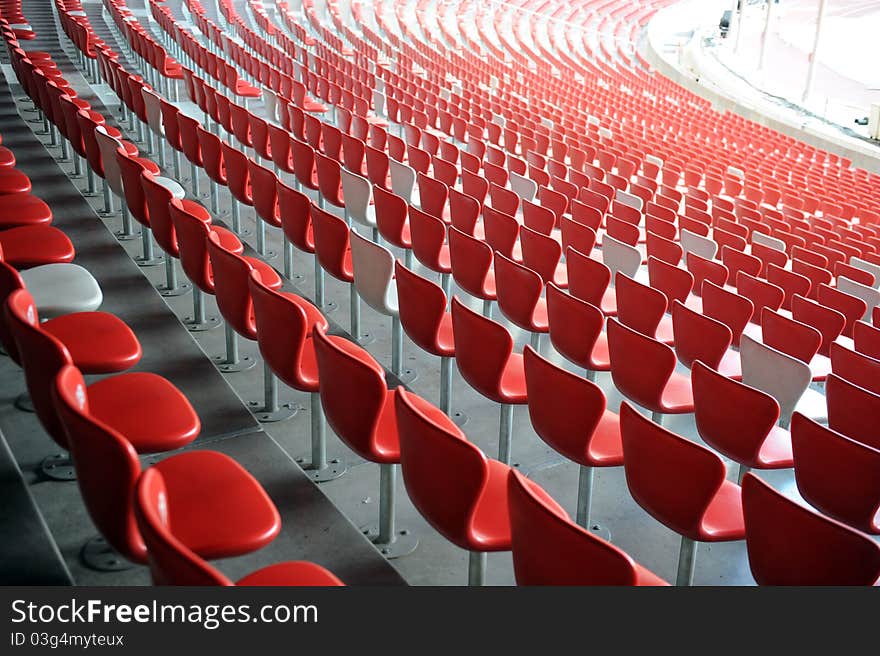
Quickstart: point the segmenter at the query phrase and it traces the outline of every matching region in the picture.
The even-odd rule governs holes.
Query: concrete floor
[[[670,581],[674,581],[680,538],[651,518],[630,497],[621,467],[596,472],[593,507],[594,520],[610,531],[611,540],[645,566]],[[467,580],[467,553],[450,544],[426,523],[408,500],[401,478],[397,506],[398,526],[417,536],[421,544],[413,554],[389,562],[412,585],[464,585]],[[512,464],[543,487],[574,515],[578,468],[544,444],[532,430],[525,407],[517,407],[514,416]],[[337,479],[320,485],[320,490],[356,527],[375,521],[378,513],[378,466],[358,458],[329,431],[327,452],[349,466],[348,473]],[[699,545],[695,579],[697,585],[752,585],[744,541],[724,544]],[[468,417],[463,429],[469,439],[491,457],[497,454],[499,408],[475,392],[455,374],[453,406]],[[284,422],[263,424],[263,429],[291,458],[309,458],[309,400],[306,395],[281,386],[281,398],[299,408],[295,416]],[[439,359],[422,352],[406,338],[404,349],[406,366],[418,374],[408,388],[435,403],[439,394]],[[247,371],[224,376],[243,402],[261,404],[263,377],[257,344],[241,340],[241,355],[256,359],[259,365]],[[362,304],[362,329],[376,339],[365,347],[385,366],[390,367],[390,320]],[[336,329],[347,330],[349,323],[348,285],[328,277],[326,284],[327,316]],[[310,300],[314,298],[313,262],[310,255],[297,252],[290,288]],[[493,585],[512,585],[514,580],[510,553],[490,554],[486,583]],[[189,334],[208,357],[224,354],[223,328]],[[761,472],[760,476],[791,496],[797,496],[791,471]],[[691,415],[667,418],[667,428],[699,442]],[[181,321],[192,314],[191,295],[163,299]],[[599,374],[597,381],[608,397],[608,408],[618,409],[621,398],[607,374]],[[163,266],[142,267],[140,271],[155,287],[164,284]],[[245,238],[253,248],[255,219],[251,208],[242,208],[242,225],[252,233]],[[267,247],[276,253],[282,252],[281,232],[268,229]],[[529,335],[507,323],[519,349],[529,341]],[[228,223],[229,195],[221,190],[222,211],[215,220]],[[140,254],[140,241],[122,242],[131,257]],[[110,108],[115,106],[104,84],[94,87]],[[541,352],[555,361],[564,363],[544,339]],[[479,303],[454,287],[453,293],[477,310]],[[205,298],[208,315],[218,315],[213,297]],[[437,275],[417,265],[416,272],[436,281]],[[119,216],[104,220],[110,229],[119,228]],[[282,262],[278,256],[266,260],[280,271]],[[51,512],[52,498],[43,498],[44,512]],[[101,205],[100,197],[88,199],[97,210]],[[202,174],[201,188],[208,190],[208,179]],[[728,463],[728,476],[733,478],[736,468]],[[188,179],[180,180],[190,190]]]

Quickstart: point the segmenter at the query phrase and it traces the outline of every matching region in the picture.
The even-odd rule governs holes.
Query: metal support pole
[[[197,168],[195,164],[191,162],[191,188],[194,196],[197,197],[200,195],[199,178]]]
[[[327,467],[326,454],[326,433],[324,417],[319,392],[312,392],[310,396],[311,430],[311,470],[321,470]]]
[[[579,525],[585,528],[589,528],[590,522],[594,468],[587,466],[581,466],[579,469],[578,490],[576,520]]]
[[[102,184],[102,189],[104,205],[103,213],[106,215],[110,215],[115,213],[114,203],[109,184],[106,179],[103,179]]]
[[[682,536],[680,550],[676,583],[677,586],[693,586],[694,569],[697,549],[697,543],[686,537]]]
[[[451,288],[452,278],[451,273],[442,273],[441,276],[441,286],[446,296],[448,300],[451,295]]]
[[[240,360],[238,337],[237,334],[227,321],[225,324],[226,350],[226,359],[225,364],[238,364]]]
[[[231,205],[232,211],[232,220],[233,232],[240,235],[242,231],[241,232],[241,227],[240,210],[239,203],[233,196]]]
[[[134,239],[138,234],[132,231],[132,222],[130,213],[126,204],[121,202],[122,224],[122,231],[116,234],[121,240]]]
[[[138,264],[142,266],[152,266],[158,264],[162,261],[162,258],[155,257],[151,229],[143,225],[141,230],[142,242],[142,257],[138,260]]]
[[[96,191],[96,183],[95,174],[90,165],[87,169],[87,189],[86,194],[91,196],[95,195]]]
[[[166,253],[165,263],[166,281],[166,292],[172,292],[177,291],[179,287],[177,272],[174,258]]]
[[[350,334],[356,342],[360,336],[360,302],[356,287],[354,283],[350,283]]]
[[[203,292],[198,287],[194,286],[193,291],[193,303],[194,311],[193,324],[198,325],[206,323],[206,318],[204,304]]]
[[[441,357],[440,382],[440,408],[448,417],[451,412],[452,380],[452,357]]]
[[[651,418],[653,422],[657,424],[662,426],[663,420],[663,413],[657,412],[652,412]]]
[[[537,332],[532,332],[530,338],[530,345],[536,352],[540,353],[541,333]]]
[[[284,244],[284,251],[283,262],[284,276],[289,279],[293,279],[294,261],[293,245],[289,242],[286,237],[283,238]]]
[[[214,216],[217,216],[219,211],[219,204],[218,199],[219,189],[218,183],[212,179],[210,182],[210,203],[211,211]]]
[[[484,299],[482,306],[482,314],[487,318],[492,318],[492,301],[488,299]]]
[[[392,318],[392,372],[399,377],[402,375],[403,346],[403,333],[402,324],[398,315]]]
[[[257,244],[257,251],[260,256],[265,257],[266,255],[266,248],[265,244],[266,232],[266,227],[265,223],[259,216],[255,216],[257,236],[256,234]]]
[[[279,410],[278,386],[276,377],[266,362],[264,360],[264,406],[261,412],[271,413]]]
[[[499,461],[505,464],[510,464],[511,441],[513,413],[514,406],[511,404],[501,404],[500,409],[499,453]]]
[[[587,369],[586,372],[586,379],[591,382],[595,382],[596,380],[597,375],[597,371],[595,370]]]
[[[487,553],[473,551],[469,553],[468,586],[483,586],[484,584],[487,559]]]
[[[379,530],[376,544],[387,544],[393,541],[395,537],[395,513],[396,481],[395,470],[398,465],[390,464],[380,464],[379,520]]]
[[[819,0],[819,4],[816,23],[816,27],[812,49],[809,58],[809,67],[804,92],[802,98],[802,102],[806,102],[811,94],[815,79],[815,75],[817,62],[817,57],[827,5],[827,0]]]
[[[412,249],[405,249],[404,258],[404,263],[407,268],[413,270],[414,256]]]
[[[324,272],[316,252],[314,260],[315,272],[315,302],[319,309],[324,309]]]
[[[744,477],[750,470],[751,468],[741,463],[738,468],[737,478],[737,482],[740,486]]]

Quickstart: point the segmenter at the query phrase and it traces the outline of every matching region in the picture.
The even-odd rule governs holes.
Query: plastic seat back
[[[397,287],[394,280],[395,262],[393,254],[386,248],[369,240],[352,229],[349,234],[354,284],[359,296],[371,307],[382,314],[395,317],[398,313]]]
[[[746,543],[751,571],[757,583],[762,585],[874,585],[880,575],[880,547],[868,537],[836,521],[818,514],[785,497],[755,475],[748,473],[742,481],[743,507],[746,532]]]
[[[693,276],[694,280],[693,291],[695,295],[700,296],[705,283],[710,282],[719,286],[724,286],[728,281],[729,273],[726,267],[722,264],[702,257],[696,253],[692,252],[685,254],[685,261],[687,269]]]
[[[178,247],[176,235],[170,212],[170,203],[173,197],[172,191],[155,181],[155,176],[146,171],[141,178],[141,182],[151,229],[156,240],[162,250],[169,256],[178,257]]]
[[[7,354],[15,363],[21,365],[21,361],[18,350],[11,328],[7,323],[5,307],[8,296],[16,291],[25,289],[25,284],[19,272],[13,267],[7,263],[2,261],[2,254],[0,254],[0,308],[4,314],[0,318],[0,343]]]
[[[741,336],[743,331],[751,319],[754,311],[754,307],[751,300],[706,280],[703,286],[702,309],[705,316],[710,317],[724,324],[730,329],[733,345],[739,346]]]
[[[456,337],[456,363],[461,376],[475,389],[483,395],[491,399],[498,398],[502,374],[513,350],[513,338],[504,326],[475,312],[453,297],[451,305],[453,324],[453,331]]]
[[[129,559],[142,563],[146,556],[144,544],[136,527],[131,505],[131,496],[141,471],[140,461],[135,450],[125,437],[96,419],[89,413],[87,388],[79,369],[67,364],[59,371],[52,384],[52,401],[64,430],[77,473],[77,483],[85,505],[93,522],[109,545]]]
[[[654,337],[659,324],[666,311],[667,305],[666,297],[661,291],[640,283],[618,271],[615,277],[615,291],[617,300],[618,320],[624,325],[650,337]]]
[[[320,313],[307,300],[289,293],[283,293],[262,283],[259,272],[251,271],[249,281],[249,289],[252,299],[257,337],[261,355],[274,374],[288,385],[302,391],[318,392],[317,377],[303,368],[307,339],[312,335],[309,314],[314,316]],[[316,322],[326,328],[328,323],[322,317]]]
[[[740,346],[740,354],[742,366],[742,383],[758,389],[774,397],[780,407],[780,425],[787,426],[792,413],[801,397],[809,386],[812,376],[809,366],[801,361],[753,339],[747,335],[743,335]]]
[[[672,322],[675,341],[674,349],[678,361],[690,369],[697,359],[713,369],[717,369],[732,342],[732,334],[729,328],[723,323],[689,308],[676,299],[672,308]]]
[[[626,553],[575,524],[536,495],[519,472],[511,470],[508,480],[508,496],[514,569],[517,585],[633,585],[637,582],[636,565]]]
[[[671,308],[674,300],[685,303],[693,287],[694,278],[690,272],[677,266],[653,257],[648,257],[648,273],[650,286],[654,289],[661,291],[667,299],[667,307]]]
[[[569,285],[569,293],[597,307],[601,307],[602,298],[611,280],[611,271],[606,265],[573,248],[567,248],[566,253],[566,263]]]
[[[252,189],[251,196],[256,215],[268,225],[276,228],[282,226],[278,214],[278,179],[273,171],[257,163],[251,159],[247,159],[247,166],[248,178]]]
[[[332,430],[356,453],[367,460],[376,461],[375,431],[386,399],[386,384],[382,368],[367,352],[352,343],[340,344],[341,338],[330,338],[322,327],[316,326],[312,333],[317,360],[320,396],[325,415]]]
[[[822,305],[817,302],[796,294],[792,299],[791,309],[794,320],[807,325],[818,331],[821,336],[821,343],[818,352],[828,357],[833,344],[844,330],[846,323],[846,318],[842,313]]]
[[[488,244],[452,226],[448,230],[448,237],[450,260],[453,278],[458,286],[472,296],[492,300],[496,297],[494,283],[493,251]],[[491,289],[487,289],[487,278],[492,281]]]
[[[452,271],[448,261],[448,248],[445,243],[447,228],[443,221],[411,205],[408,209],[409,223],[412,241],[413,254],[420,263],[433,271],[440,273],[448,273]]]
[[[67,449],[68,445],[62,422],[58,416],[52,397],[52,391],[56,376],[65,365],[73,364],[70,355],[63,343],[40,327],[38,313],[32,297],[25,288],[11,292],[7,298],[5,304],[5,319],[16,344],[25,376],[28,392],[40,423],[53,440],[63,448]]]
[[[315,150],[307,143],[298,139],[293,138],[291,142],[291,156],[296,179],[303,187],[317,191],[319,189],[315,170]]]
[[[438,335],[446,315],[447,299],[441,287],[435,283],[415,273],[403,265],[400,261],[395,261],[394,269],[399,305],[399,315],[403,328],[412,341],[424,351],[437,355],[447,356],[446,352],[440,353],[438,347]]]
[[[546,298],[550,340],[556,350],[564,357],[573,363],[585,369],[593,369],[592,353],[596,343],[600,336],[604,325],[604,316],[599,308],[562,290],[550,282],[546,288]]]
[[[789,271],[771,263],[766,268],[765,273],[767,278],[767,282],[775,285],[782,289],[784,294],[783,301],[781,305],[782,309],[790,310],[792,298],[795,295],[805,296],[809,297],[812,284],[808,277]]]
[[[315,253],[323,269],[333,277],[344,282],[352,282],[353,278],[351,266],[349,235],[349,229],[344,220],[311,204],[310,209],[315,248]]]
[[[209,178],[214,182],[218,184],[226,185],[227,181],[226,168],[223,156],[222,140],[208,130],[199,125],[195,129],[202,155],[204,169]]]
[[[641,264],[641,255],[638,249],[611,237],[606,234],[603,238],[601,250],[602,250],[602,261],[608,268],[615,277],[614,279],[616,285],[616,274],[620,272],[629,277],[634,278]]]
[[[223,317],[237,333],[248,339],[256,340],[256,327],[253,316],[253,308],[249,284],[250,274],[253,267],[245,258],[222,247],[217,233],[209,232],[207,247],[213,273],[215,292],[218,307]]]
[[[796,481],[799,493],[811,505],[827,515],[865,532],[876,534],[880,531],[880,450],[870,447],[809,419],[799,413],[792,416],[791,433]]]
[[[253,206],[253,192],[248,171],[248,157],[243,153],[225,142],[221,142],[221,149],[227,179],[227,185],[231,194],[235,200],[248,206]]]
[[[211,221],[207,210],[195,201],[172,199],[170,206],[170,214],[177,238],[178,252],[182,268],[189,279],[202,291],[214,295],[214,286],[213,279],[210,273],[210,262],[207,250],[207,244]]]
[[[708,260],[713,260],[718,250],[718,245],[715,241],[683,228],[680,232],[680,244],[686,257],[690,253],[694,253]]]
[[[121,147],[116,150],[118,164],[123,185],[124,199],[129,211],[134,219],[146,227],[150,227],[141,178],[142,173],[147,170],[143,164],[130,156]]]
[[[394,159],[388,159],[391,190],[397,195],[403,198],[410,205],[413,201],[412,197],[416,181],[416,173],[414,169]],[[374,184],[377,180],[373,180]]]
[[[594,248],[597,240],[596,231],[591,227],[568,217],[563,216],[560,220],[561,243],[563,251],[567,252],[569,248],[573,248],[585,254],[589,255]]]
[[[449,189],[444,183],[420,172],[417,175],[417,183],[419,191],[420,207],[421,210],[439,219],[443,219],[446,206],[448,201]]]
[[[832,373],[826,380],[825,391],[828,414],[828,427],[850,438],[880,450],[880,433],[877,429],[877,418],[880,414],[880,395],[871,392]]]
[[[469,443],[463,433],[449,420],[433,414],[429,417],[416,406],[416,396],[400,387],[395,390],[395,405],[400,442],[401,467],[407,494],[420,513],[436,530],[453,543],[463,548],[471,547],[471,521],[476,503],[486,485],[488,477],[488,464],[486,458],[477,447]]]
[[[830,355],[832,370],[835,374],[875,394],[880,394],[880,360],[871,357],[847,348],[840,344],[831,344]]]
[[[147,558],[153,583],[157,585],[222,586],[234,585],[230,580],[193,552],[174,536],[169,527],[169,516],[173,509],[169,509],[167,490],[161,473],[156,468],[150,468],[143,473],[137,483],[134,496],[134,516],[139,530],[147,549]]]
[[[677,533],[693,539],[697,537],[705,510],[725,480],[726,470],[721,458],[709,450],[660,426],[641,414],[626,402],[622,402],[620,410],[620,426],[624,457],[624,469],[628,488],[634,500],[654,518]]]
[[[856,322],[854,325],[853,335],[854,345],[856,351],[875,359],[880,359],[880,329],[864,322]]]
[[[494,259],[494,268],[498,306],[502,313],[511,321],[518,326],[526,330],[536,329],[534,315],[540,300],[544,285],[539,275],[533,270],[506,257],[497,252]]]
[[[818,330],[765,308],[762,313],[761,323],[762,329],[762,342],[768,346],[808,364],[819,350],[822,342],[822,335]]]
[[[695,420],[698,433],[707,444],[727,457],[737,462],[750,464],[758,462],[758,455],[765,439],[776,424],[780,413],[779,405],[773,397],[759,390],[724,376],[702,362],[694,362],[691,372],[691,380],[694,398]]]
[[[844,315],[846,321],[843,331],[843,335],[853,337],[855,324],[871,311],[865,300],[830,286],[821,284],[817,291],[817,301],[824,306],[835,310]]]
[[[514,250],[519,236],[520,226],[515,217],[486,205],[482,209],[485,234],[485,241],[496,251],[510,258],[514,257]]]
[[[535,431],[542,440],[565,457],[580,464],[593,464],[590,454],[590,442],[606,408],[606,397],[599,386],[583,377],[568,371],[546,360],[527,345],[524,350],[524,365],[530,421]]]
[[[341,184],[341,166],[338,161],[318,151],[315,151],[315,167],[319,192],[325,201],[337,207],[346,207],[344,195]]]
[[[612,378],[615,386],[623,395],[643,407],[650,409],[659,408],[662,393],[675,368],[676,358],[671,348],[640,332],[627,327],[612,317],[607,320],[607,335]]]
[[[754,323],[760,323],[765,307],[774,312],[779,310],[783,303],[785,296],[784,290],[777,286],[749,275],[741,271],[736,278],[736,289],[738,294],[750,300],[753,306],[753,313],[750,321]]]
[[[561,258],[562,252],[559,241],[522,225],[519,235],[523,260],[523,264],[537,273],[545,284],[554,280],[557,267]]]
[[[860,319],[864,321],[869,321],[871,317],[871,313],[874,307],[880,305],[880,291],[870,286],[861,284],[841,276],[838,278],[836,287],[838,291],[862,300],[866,305],[866,311]]]
[[[408,214],[406,200],[395,194],[377,185],[373,189],[376,225],[381,236],[393,245],[401,248],[410,249],[412,245],[408,229]]]
[[[279,179],[276,186],[278,201],[278,212],[280,224],[285,236],[298,250],[308,253],[314,253],[315,249],[311,213],[312,203],[308,196],[285,184]]]
[[[476,199],[453,188],[449,188],[449,197],[450,219],[452,225],[469,235],[473,235],[475,230],[476,224],[480,216],[481,208],[480,202]]]
[[[371,185],[368,179],[344,169],[340,170],[343,197],[345,201],[345,211],[349,218],[360,225],[371,228],[375,227],[375,219],[371,219],[368,214],[371,201]]]

